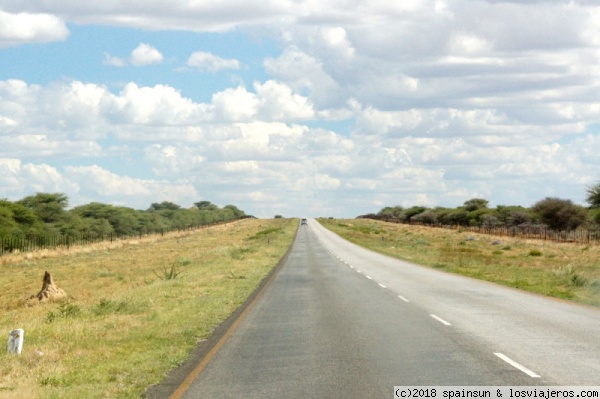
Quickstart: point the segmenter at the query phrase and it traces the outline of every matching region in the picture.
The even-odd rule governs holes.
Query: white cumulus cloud
[[[0,47],[4,47],[36,42],[41,43],[65,40],[69,35],[69,31],[64,21],[58,17],[50,14],[36,13],[19,13],[13,14],[6,12],[0,10]]]
[[[139,66],[143,66],[160,63],[163,61],[163,54],[155,48],[148,44],[144,43],[140,43],[132,52],[130,57],[130,61],[132,65]]]
[[[240,62],[235,59],[225,59],[210,53],[204,52],[195,52],[190,55],[187,61],[188,66],[196,68],[201,71],[215,72],[221,70],[236,70],[240,69]]]

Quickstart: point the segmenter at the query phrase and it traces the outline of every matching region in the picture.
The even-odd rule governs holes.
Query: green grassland
[[[95,247],[77,248],[57,253],[47,252],[0,257],[2,295],[0,299],[0,326],[5,337],[11,329],[24,328],[25,344],[21,355],[0,353],[0,398],[139,398],[149,385],[159,383],[169,370],[182,363],[192,349],[209,336],[215,328],[244,302],[288,250],[297,227],[297,219],[245,219],[223,225],[151,239],[106,244]],[[67,292],[69,298],[53,302],[34,304],[26,299],[40,291],[45,270],[51,272],[57,286]]]
[[[318,219],[324,226],[352,242],[384,254],[441,270],[464,275],[505,285],[553,297],[565,299],[600,307],[600,246],[565,243],[557,243],[541,240],[527,240],[470,233],[447,229],[389,223],[366,219]]]

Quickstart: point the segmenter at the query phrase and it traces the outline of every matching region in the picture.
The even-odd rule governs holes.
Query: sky
[[[67,194],[70,207],[96,202],[142,209],[166,200],[187,207],[205,199],[221,206],[232,204],[257,217],[353,217],[391,206],[458,207],[471,198],[486,198],[491,206],[518,205],[528,207],[547,197],[559,197],[585,206],[586,188],[600,182],[600,6],[596,0],[269,0],[172,0],[77,2],[68,0],[0,0],[0,197],[14,201],[39,192]]]

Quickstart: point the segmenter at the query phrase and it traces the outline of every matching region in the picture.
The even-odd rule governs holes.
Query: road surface
[[[286,262],[267,287],[260,298],[247,309],[242,320],[229,333],[216,352],[210,355],[196,378],[179,386],[179,398],[391,398],[396,385],[442,386],[446,385],[483,386],[532,385],[600,385],[600,313],[598,309],[569,303],[431,269],[382,256],[348,243],[311,219],[301,227]]]

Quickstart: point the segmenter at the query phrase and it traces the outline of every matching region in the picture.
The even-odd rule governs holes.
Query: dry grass
[[[291,243],[297,224],[294,220],[265,220],[247,219],[193,232],[90,247],[78,247],[65,251],[19,254],[1,258],[3,292],[0,297],[1,327],[6,337],[10,330],[22,327],[25,331],[25,343],[21,356],[0,353],[0,398],[138,398],[148,385],[160,382],[168,370],[180,364],[198,342],[208,337],[216,326],[236,309],[252,292],[283,255]],[[66,300],[27,307],[27,298],[40,290],[45,270],[51,271],[57,286],[65,290],[69,296]]]
[[[550,242],[542,240],[527,240],[470,233],[453,230],[387,223],[365,219],[339,220],[324,219],[319,221],[326,227],[355,243],[388,255],[454,273],[461,274],[550,296],[571,300],[600,307],[600,246]]]

